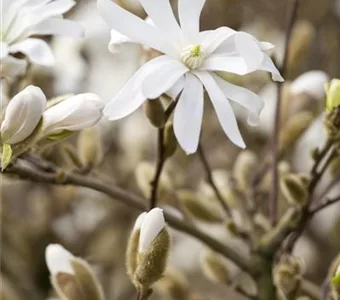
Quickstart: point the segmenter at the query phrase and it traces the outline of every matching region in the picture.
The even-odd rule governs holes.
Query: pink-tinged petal
[[[234,113],[228,99],[224,95],[222,91],[212,76],[212,75],[207,72],[198,72],[194,72],[199,78],[203,84],[211,100],[215,110],[220,123],[224,131],[229,138],[233,143],[241,148],[245,148],[246,147],[242,137],[240,133]]]
[[[196,152],[198,146],[200,135],[202,122],[204,102],[204,93],[202,84],[198,78],[189,73],[185,77],[185,84],[184,89],[178,101],[174,114],[174,132],[179,143],[184,151],[188,154]]]
[[[104,110],[104,114],[109,117],[110,120],[115,120],[120,119],[132,113],[139,108],[146,99],[141,90],[142,83],[147,76],[152,73],[156,72],[162,68],[164,64],[168,64],[172,59],[164,55],[152,60],[143,65],[132,77],[120,91],[106,106]]]
[[[183,64],[175,60],[171,60],[166,64],[164,64],[162,68],[157,72],[150,74],[146,77],[142,84],[142,92],[147,99],[153,99],[157,98],[168,91],[177,81],[177,80],[190,70]]]
[[[181,27],[184,33],[188,39],[196,39],[199,33],[200,25],[200,18],[201,12],[206,1],[207,0],[179,0],[178,4],[179,16]]]
[[[260,97],[251,91],[242,87],[237,86],[230,83],[224,80],[215,74],[211,74],[224,94],[226,98],[227,98],[237,103],[242,106],[249,111],[248,123],[253,126],[257,125],[258,123],[259,116],[264,106],[264,103]]]
[[[129,12],[125,10],[115,3],[109,0],[98,0],[97,4],[99,12],[106,22],[115,30],[128,37],[133,41],[144,45],[157,50],[163,53],[174,56],[176,55],[176,50],[169,42],[159,29],[148,24],[143,20]]]
[[[9,52],[14,53],[20,52],[24,54],[34,63],[46,66],[52,66],[55,61],[54,56],[48,44],[44,41],[39,39],[33,38],[29,38],[20,42],[9,47]]]
[[[176,81],[176,83],[165,93],[174,100],[176,100],[178,96],[182,91],[184,87],[185,81],[185,77],[183,76]]]
[[[147,14],[151,19],[154,23],[156,27],[160,28],[163,31],[174,40],[178,42],[180,41],[181,31],[179,26],[174,16],[169,0],[140,0],[141,3]]]

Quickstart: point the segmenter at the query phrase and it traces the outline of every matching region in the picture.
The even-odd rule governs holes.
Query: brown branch
[[[273,187],[271,196],[270,201],[270,215],[272,224],[276,224],[277,220],[278,201],[279,181],[278,167],[279,159],[279,141],[281,122],[281,113],[282,91],[283,83],[277,82],[277,102],[275,116],[275,120],[273,137],[272,142],[272,149],[273,161],[272,165],[273,183]],[[287,72],[287,66],[289,55],[289,46],[291,38],[293,28],[296,20],[299,1],[297,0],[290,0],[290,9],[288,15],[288,21],[285,36],[284,56],[282,66],[280,70],[282,77],[286,78],[285,77]]]
[[[26,179],[35,182],[47,183],[57,185],[71,185],[89,188],[105,194],[116,200],[121,202],[140,211],[144,211],[148,208],[144,205],[145,199],[114,185],[110,183],[106,184],[99,179],[63,171],[58,169],[55,173],[51,173],[35,169],[29,163],[18,160],[16,164],[8,167],[4,173],[16,175],[23,179]],[[175,217],[170,214],[164,213],[166,220],[171,227],[198,239],[199,240],[215,251],[234,262],[237,266],[248,273],[252,274],[252,270],[250,262],[236,251],[227,245],[211,237],[207,234],[198,230],[197,228]]]
[[[228,205],[223,198],[223,197],[216,184],[213,178],[212,171],[204,151],[203,147],[201,143],[199,143],[198,148],[198,154],[203,166],[206,173],[207,180],[210,185],[212,188],[215,194],[217,199],[224,210],[226,214],[229,218],[233,218],[232,217],[231,211]]]
[[[328,199],[314,208],[310,210],[309,214],[310,214],[311,217],[314,216],[314,215],[327,207],[328,207],[338,202],[340,202],[340,195],[335,198],[331,199]]]

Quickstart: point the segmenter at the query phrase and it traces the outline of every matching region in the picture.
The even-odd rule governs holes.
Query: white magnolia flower
[[[51,275],[54,276],[61,272],[71,274],[75,274],[71,265],[71,261],[76,258],[72,254],[59,244],[51,244],[46,247],[45,254],[45,260],[48,268]]]
[[[109,0],[98,0],[98,8],[102,16],[113,29],[130,38],[133,42],[143,44],[164,54],[150,61],[141,67],[116,96],[104,109],[104,113],[112,120],[123,118],[138,109],[145,100],[158,98],[162,93],[168,93],[174,100],[180,95],[174,114],[174,129],[177,139],[184,150],[189,154],[196,151],[199,139],[203,112],[203,89],[205,88],[212,102],[223,129],[232,142],[244,149],[245,145],[238,128],[237,122],[229,100],[237,103],[244,107],[250,112],[250,122],[256,121],[263,107],[263,102],[257,95],[248,90],[229,83],[220,78],[214,71],[221,71],[243,75],[259,70],[271,72],[274,80],[284,81],[270,58],[264,51],[273,48],[272,44],[257,41],[253,36],[243,32],[237,32],[227,27],[223,27],[216,30],[199,32],[199,17],[206,0],[179,0],[179,18],[181,26],[177,23],[168,0],[140,0],[145,10],[156,26],[151,25]]]
[[[163,214],[163,210],[159,208],[154,208],[147,213],[145,212],[140,215],[135,222],[134,231],[140,229],[140,234],[138,251],[141,253],[146,251],[152,242],[162,230],[166,226]]]
[[[100,98],[94,94],[87,93],[85,94],[81,94],[74,96],[68,98],[46,110],[43,115],[44,119],[43,124],[43,133],[45,136],[60,133],[65,130],[70,131],[76,131],[90,127],[96,124],[102,117],[102,112],[104,105]]]
[[[32,63],[48,66],[54,64],[54,57],[47,43],[44,41],[34,37],[41,35],[60,35],[78,37],[84,34],[83,29],[79,24],[73,21],[63,19],[62,14],[70,10],[76,3],[74,0],[2,0],[1,5],[1,13],[2,17],[0,42],[1,50],[1,61],[5,58],[12,54],[20,52],[26,55]]]
[[[30,136],[38,124],[46,107],[46,97],[40,88],[35,86],[29,86],[17,94],[9,103],[6,109],[4,119],[1,125],[1,135],[3,143],[12,144],[18,143]]]

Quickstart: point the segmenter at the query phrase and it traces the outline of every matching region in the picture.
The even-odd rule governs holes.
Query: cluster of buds
[[[17,94],[9,103],[6,109],[1,125],[1,137],[2,169],[6,167],[13,157],[17,156],[28,150],[40,140],[48,139],[59,140],[79,130],[93,126],[101,119],[104,105],[100,98],[96,95],[92,94],[81,94],[64,98],[48,106],[45,96],[41,89],[35,86],[29,86]]]
[[[128,274],[131,280],[135,286],[140,296],[140,299],[145,299],[150,295],[151,291],[150,287],[161,278],[165,270],[169,252],[170,244],[170,236],[164,219],[163,212],[160,208],[155,208],[150,211],[142,213],[137,219],[129,239],[126,255],[126,262]]]
[[[340,79],[334,79],[326,85],[327,100],[326,101],[326,112],[325,125],[328,135],[332,140],[336,142],[340,140]]]
[[[80,258],[74,256],[68,251],[60,245],[56,244],[51,244],[46,249],[45,255],[46,263],[51,275],[51,282],[56,292],[61,299],[68,300],[79,300],[83,299],[100,300],[104,299],[101,287],[87,262]]]

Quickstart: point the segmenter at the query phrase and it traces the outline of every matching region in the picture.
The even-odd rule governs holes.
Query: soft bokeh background
[[[44,251],[47,244],[56,242],[62,244],[76,255],[86,258],[98,273],[108,299],[121,300],[136,299],[135,291],[126,274],[124,263],[124,254],[128,235],[137,213],[134,209],[93,191],[69,186],[58,187],[21,181],[1,175],[1,219],[2,223],[1,260],[2,289],[6,291],[10,300],[38,300],[53,297],[49,282],[49,275],[44,262]],[[306,80],[301,83],[291,84],[299,75],[312,70],[322,70],[329,78],[340,77],[340,0],[301,0],[297,22],[292,39],[284,104],[283,125],[293,116],[303,112],[310,112],[314,119],[299,141],[293,144],[287,153],[281,170],[308,171],[312,163],[309,154],[311,147],[320,145],[324,139],[322,112],[324,101],[323,87]],[[68,93],[90,92],[99,94],[105,102],[109,101],[128,79],[151,54],[136,45],[122,46],[119,53],[113,54],[107,50],[111,32],[97,12],[95,0],[78,0],[78,4],[68,17],[79,21],[86,29],[86,38],[79,40],[57,37],[50,41],[57,59],[56,67],[49,69],[42,69],[35,67],[32,71],[30,81],[42,88],[49,98]],[[91,174],[130,190],[143,195],[150,175],[149,164],[154,164],[156,147],[156,130],[140,110],[123,120],[113,123],[103,120],[98,124],[104,155],[103,163]],[[204,29],[213,29],[220,26],[227,26],[254,34],[260,40],[269,41],[277,46],[273,54],[278,63],[282,62],[287,1],[277,0],[207,0],[202,16],[201,24]],[[325,276],[330,262],[340,249],[340,206],[333,206],[315,218],[296,248],[296,254],[304,259],[308,278],[319,284]],[[226,285],[211,282],[201,271],[201,257],[206,248],[202,244],[183,234],[173,231],[173,242],[169,266],[182,273],[190,283],[190,291],[197,295],[192,299],[238,299],[235,293]],[[249,149],[257,155],[260,164],[268,158],[273,116],[276,100],[275,87],[267,74],[258,72],[244,77],[226,75],[229,80],[260,93],[267,105],[262,115],[259,127],[253,129],[247,125],[245,113],[238,107],[239,123]],[[176,214],[180,209],[175,193],[184,188],[194,191],[207,201],[215,201],[205,186],[203,169],[196,155],[186,156],[182,150],[178,149],[175,156],[169,160],[163,182],[162,206],[170,210],[169,206],[177,207]],[[230,188],[233,166],[240,150],[229,142],[223,133],[207,100],[202,139],[221,189],[227,194]],[[228,233],[223,226],[198,223],[199,227],[235,247],[240,251],[247,252],[246,246]],[[47,158],[68,169],[72,168],[64,156],[62,146],[58,146],[42,154]],[[121,5],[142,17],[144,13],[137,0],[117,0]],[[225,261],[230,269],[231,277],[244,282],[238,271],[231,262]],[[266,186],[257,204],[262,206],[264,215],[269,186]],[[337,168],[332,174],[328,174],[320,190],[339,172]],[[157,290],[151,299],[170,299]],[[4,91],[13,92],[11,85],[3,85]],[[67,142],[76,145],[77,136]],[[340,187],[335,187],[332,193],[336,194]],[[256,173],[258,165],[251,172]]]

